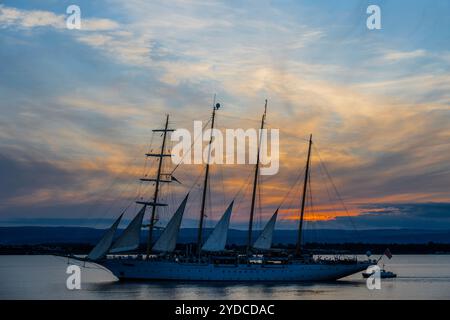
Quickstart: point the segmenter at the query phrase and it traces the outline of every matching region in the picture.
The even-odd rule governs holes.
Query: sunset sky
[[[152,187],[139,184],[138,178],[151,173],[152,161],[145,163],[144,153],[158,145],[159,134],[152,137],[152,129],[161,127],[166,113],[170,114],[170,127],[192,129],[194,120],[209,121],[214,93],[222,106],[217,115],[217,128],[258,128],[263,110],[264,99],[268,99],[267,126],[280,131],[280,171],[276,176],[262,176],[256,227],[260,228],[283,200],[277,228],[296,228],[301,188],[297,182],[305,163],[308,135],[313,134],[312,197],[315,209],[307,212],[308,228],[450,228],[450,36],[449,1],[221,1],[59,1],[55,0],[25,1],[0,1],[0,225],[78,225],[102,228],[138,197],[150,198]],[[212,226],[232,199],[236,199],[231,227],[244,228],[248,219],[251,165],[212,167],[207,226]],[[170,206],[160,212],[161,226],[168,219],[185,193],[193,187],[183,226],[196,226],[199,211],[200,187],[194,182],[202,175],[203,166],[179,167],[174,174],[183,184],[174,183],[162,193]],[[66,7],[76,3],[81,8],[82,30],[66,29]],[[379,4],[382,16],[382,30],[367,30],[368,4]],[[131,219],[138,208],[131,204],[124,218]],[[333,178],[333,183],[327,179],[321,161]],[[345,204],[345,209],[335,193],[334,183]]]

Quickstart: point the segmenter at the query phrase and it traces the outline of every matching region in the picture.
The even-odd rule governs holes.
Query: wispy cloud
[[[66,16],[62,15],[58,15],[51,11],[35,10],[23,10],[12,7],[8,7],[0,4],[0,27],[4,28],[8,27],[17,28],[22,28],[26,29],[42,27],[49,27],[58,29],[62,29],[66,28]],[[88,31],[97,31],[112,30],[118,28],[119,24],[113,20],[101,18],[88,18],[83,20],[83,30]]]
[[[424,57],[428,54],[427,53],[426,51],[422,49],[417,49],[419,50],[407,51],[389,51],[387,52],[383,55],[383,59],[390,62],[396,62],[406,60],[416,59],[417,58]]]

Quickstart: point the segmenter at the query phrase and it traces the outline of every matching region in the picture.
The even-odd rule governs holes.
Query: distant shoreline
[[[364,254],[369,250],[375,255],[383,253],[387,247],[394,254],[450,254],[450,230],[390,229],[362,230],[343,230],[321,229],[313,230],[305,229],[303,237],[305,248],[319,254]],[[100,229],[73,227],[40,227],[24,226],[22,227],[0,227],[0,255],[11,254],[87,254],[106,230]],[[273,247],[283,249],[294,249],[294,244],[297,239],[297,230],[279,230],[275,229],[273,241]],[[227,250],[242,250],[246,243],[248,234],[245,230],[229,229]],[[189,245],[193,246],[197,235],[197,228],[182,228],[179,233],[177,249],[184,252]],[[141,253],[146,251],[145,245],[148,234],[144,229],[141,235]],[[155,240],[159,235],[161,230],[156,230],[154,236]],[[254,231],[255,239],[260,231]],[[212,230],[206,229],[205,234]]]
[[[450,230],[404,229],[382,229],[360,230],[332,229],[305,229],[303,233],[303,242],[310,243],[341,244],[341,243],[400,244],[427,244],[431,242],[445,244],[450,244]],[[22,226],[20,227],[0,227],[0,245],[22,245],[63,244],[79,244],[84,243],[92,245],[96,244],[106,230],[83,227],[50,227]],[[297,230],[275,229],[273,240],[274,245],[294,243],[297,241]],[[228,243],[233,243],[238,245],[242,245],[246,244],[248,237],[247,231],[243,230],[230,228],[228,232]],[[197,228],[181,228],[178,237],[178,243],[183,244],[194,242],[197,237]],[[141,242],[145,243],[148,237],[147,230],[143,230],[141,236]],[[161,234],[159,229],[154,232],[155,239]],[[261,231],[255,230],[253,234],[255,239]],[[213,230],[205,227],[205,235]],[[122,232],[123,229],[119,229],[118,233]]]
[[[380,243],[376,244],[370,243],[306,243],[304,248],[316,254],[365,254],[369,251],[374,255],[381,255],[387,247],[394,254],[450,254],[450,243],[436,243],[430,242],[426,244],[412,244]],[[85,243],[51,243],[47,244],[19,245],[0,245],[0,255],[34,255],[57,254],[86,254],[92,249],[93,245]],[[294,244],[285,245],[281,244],[276,244],[273,248],[284,249],[294,249]],[[227,246],[227,250],[243,250],[242,246],[232,244]],[[176,247],[181,252],[185,252],[187,244],[181,244]],[[142,245],[139,252],[145,252],[145,246]]]

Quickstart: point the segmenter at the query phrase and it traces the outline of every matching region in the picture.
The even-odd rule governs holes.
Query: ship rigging
[[[307,197],[310,180],[311,157],[313,142],[311,134],[308,141],[308,150],[302,185],[301,205],[298,214],[298,223],[297,238],[295,250],[272,250],[272,244],[274,231],[281,204],[271,216],[255,241],[253,241],[253,233],[256,198],[260,181],[260,168],[261,136],[259,137],[257,149],[257,160],[252,173],[252,190],[246,244],[243,250],[226,250],[228,231],[236,196],[228,205],[208,237],[204,240],[204,227],[207,196],[210,189],[210,156],[216,117],[221,105],[213,101],[211,120],[211,134],[208,145],[208,158],[204,170],[197,235],[195,250],[177,251],[177,242],[181,225],[191,191],[196,182],[186,194],[155,242],[154,231],[156,227],[158,208],[168,207],[167,203],[161,201],[160,185],[178,181],[173,175],[179,164],[170,172],[163,172],[164,160],[171,158],[167,146],[168,135],[175,130],[169,127],[169,114],[165,119],[164,128],[152,131],[162,135],[162,141],[158,152],[149,151],[145,156],[157,159],[156,176],[150,178],[146,176],[140,179],[144,183],[150,182],[154,184],[153,194],[150,200],[138,199],[135,204],[141,206],[138,212],[118,238],[115,235],[124,213],[122,212],[86,258],[73,258],[94,263],[104,266],[120,279],[198,280],[227,281],[300,281],[333,280],[364,270],[372,263],[370,260],[362,261],[352,258],[320,259],[303,250],[303,232]],[[150,209],[146,250],[146,254],[130,255],[121,255],[139,250],[142,226],[147,209]],[[261,133],[266,124],[267,112],[267,101],[266,99],[260,125]]]

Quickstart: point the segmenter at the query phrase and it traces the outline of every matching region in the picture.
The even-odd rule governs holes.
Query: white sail
[[[112,244],[115,233],[123,215],[123,212],[117,219],[114,223],[105,233],[101,239],[88,255],[87,258],[90,260],[97,260],[102,258],[106,255]]]
[[[116,253],[128,251],[136,249],[139,247],[142,224],[143,219],[145,212],[146,207],[145,204],[142,208],[134,218],[123,232],[114,243],[111,248],[109,252],[112,253]]]
[[[257,239],[253,245],[253,248],[261,250],[268,250],[271,248],[274,229],[275,227],[278,211],[279,210],[277,210],[270,219],[265,226],[262,232]]]
[[[159,238],[156,242],[152,248],[153,251],[166,252],[171,252],[175,250],[178,235],[181,224],[182,218],[186,205],[189,194],[188,193],[169,222]]]
[[[234,201],[233,200],[219,221],[216,225],[214,229],[202,247],[202,251],[208,251],[212,252],[223,251],[225,248],[227,237],[228,229]]]

